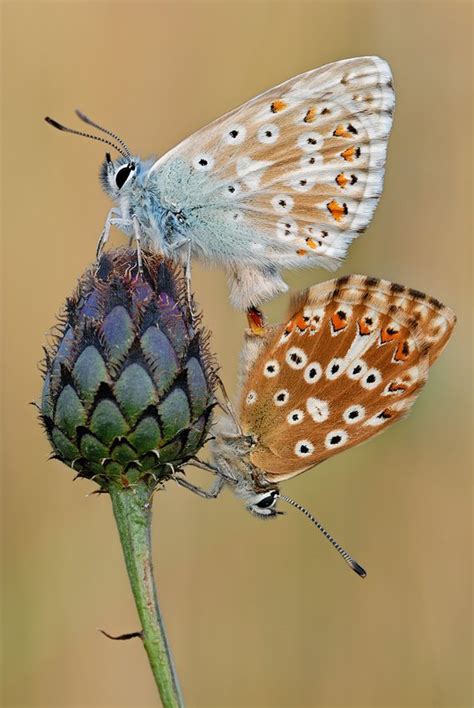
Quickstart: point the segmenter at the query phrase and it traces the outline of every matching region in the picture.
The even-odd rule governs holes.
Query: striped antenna
[[[102,137],[80,131],[67,127],[55,120],[48,116],[45,117],[45,121],[56,129],[66,132],[84,137],[102,142],[111,146],[124,157],[130,160],[130,154],[124,152],[124,150],[112,142]]]
[[[288,497],[280,494],[279,498],[296,508],[306,516],[323,534],[351,568],[355,572],[361,577],[365,578],[367,574],[364,568],[357,563],[335,540],[324,528],[310,512],[301,505]]]
[[[89,125],[101,131],[110,136],[119,144],[123,147],[128,157],[131,158],[131,153],[128,147],[124,141],[115,133],[101,126],[95,122],[78,109],[76,109],[75,112],[79,119]]]

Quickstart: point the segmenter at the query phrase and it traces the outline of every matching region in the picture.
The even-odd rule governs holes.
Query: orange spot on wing
[[[271,105],[271,109],[272,113],[276,113],[281,111],[285,109],[288,105],[285,101],[281,100],[275,100]]]
[[[327,204],[327,208],[333,217],[336,221],[340,221],[348,212],[347,206],[344,202],[342,205],[333,199],[332,201]]]
[[[295,326],[295,321],[291,320],[286,324],[285,331],[288,332],[292,332]]]
[[[392,382],[389,386],[388,391],[392,393],[401,392],[405,392],[408,388],[405,384]]]
[[[334,131],[333,134],[336,137],[340,137],[347,138],[351,137],[351,132],[348,131],[343,125],[344,124],[339,124]]]
[[[307,254],[307,250],[305,249],[298,249],[296,252],[298,255],[303,256]]]
[[[303,315],[299,315],[297,318],[295,323],[296,327],[303,331],[308,328],[308,322],[304,319]]]
[[[360,149],[361,148],[352,146],[344,150],[341,154],[341,158],[342,156],[344,160],[353,162],[354,158],[360,157],[361,151],[360,153]]]
[[[359,331],[361,335],[366,335],[370,334],[372,330],[371,328],[371,324],[366,321],[367,318],[362,318],[358,320],[358,323]]]
[[[343,173],[339,173],[335,179],[335,180],[340,187],[343,188],[344,188],[348,181],[348,180]]]
[[[343,329],[348,325],[345,313],[343,317],[339,312],[335,312],[331,317],[331,321],[334,329],[334,331],[339,331]]]
[[[400,332],[388,326],[383,329],[381,333],[381,343],[384,344],[388,342],[397,340],[400,336]]]
[[[309,237],[305,239],[306,243],[310,248],[315,249],[317,248],[319,244]]]
[[[410,349],[407,340],[402,340],[404,341],[399,342],[394,358],[395,361],[403,361],[407,360],[410,354]]]
[[[304,119],[303,119],[305,123],[309,123],[314,121],[316,117],[316,112],[317,114],[316,108],[312,107],[306,112]]]

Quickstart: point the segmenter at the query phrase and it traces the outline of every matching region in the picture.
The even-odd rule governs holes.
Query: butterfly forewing
[[[317,264],[333,269],[345,254],[351,239],[367,226],[381,193],[388,135],[391,126],[394,97],[390,70],[386,62],[376,57],[362,57],[338,62],[298,76],[259,96],[200,130],[159,160],[151,171],[151,176],[173,170],[173,176],[161,189],[169,202],[179,202],[184,184],[190,177],[175,179],[176,164],[184,162],[192,173],[202,175],[201,186],[189,195],[187,207],[193,211],[195,233],[199,233],[199,222],[219,221],[221,232],[227,228],[230,234],[220,236],[228,244],[237,224],[244,244],[240,258],[288,267]],[[181,194],[172,194],[176,182]]]
[[[294,301],[290,320],[272,331],[250,370],[243,388],[240,413],[243,431],[257,440],[251,454],[252,462],[270,478],[282,479],[294,476],[334,454],[355,445],[380,432],[406,414],[426,380],[429,367],[439,355],[450,337],[455,321],[453,312],[435,299],[397,284],[363,276],[348,276],[312,287]]]

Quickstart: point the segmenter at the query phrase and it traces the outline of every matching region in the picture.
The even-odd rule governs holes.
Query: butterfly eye
[[[273,507],[276,501],[278,495],[276,491],[273,491],[256,503],[255,506],[261,509],[265,509]]]
[[[129,175],[135,170],[135,163],[131,163],[119,169],[115,177],[116,185],[118,189],[121,189],[128,179]]]

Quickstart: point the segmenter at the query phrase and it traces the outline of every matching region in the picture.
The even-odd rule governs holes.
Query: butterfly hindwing
[[[359,57],[330,64],[293,78],[257,97],[198,131],[160,159],[150,171],[150,178],[158,180],[160,192],[167,203],[184,204],[183,213],[188,220],[189,236],[204,256],[217,257],[224,263],[244,263],[261,266],[293,267],[320,265],[330,269],[337,267],[352,239],[368,225],[382,190],[387,141],[391,126],[394,98],[390,69],[385,61],[376,57]]]
[[[251,460],[270,479],[280,480],[294,476],[340,451],[357,444],[380,432],[407,413],[426,380],[429,366],[436,360],[450,337],[456,320],[453,312],[435,299],[400,285],[377,279],[352,275],[312,287],[295,299],[289,321],[271,330],[247,375],[242,394],[240,414],[244,434],[253,435],[257,442],[251,453]]]

